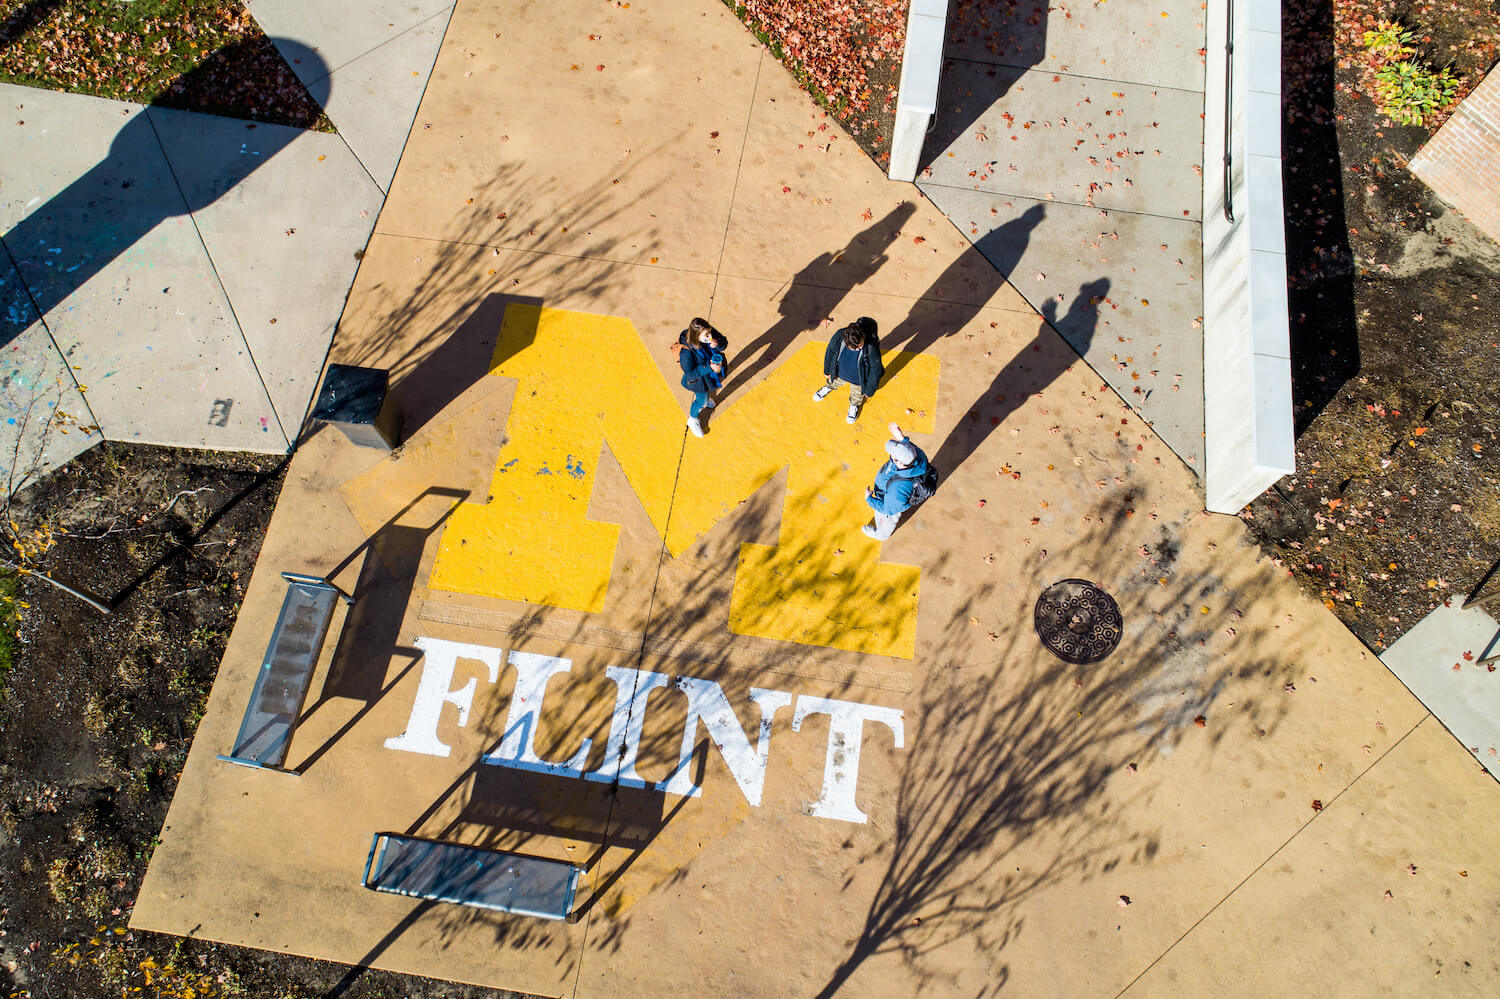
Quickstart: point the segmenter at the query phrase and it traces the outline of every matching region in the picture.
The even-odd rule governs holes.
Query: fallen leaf
[[[1194,718],[1194,723],[1197,727],[1204,728],[1206,727],[1206,716],[1200,715]]]

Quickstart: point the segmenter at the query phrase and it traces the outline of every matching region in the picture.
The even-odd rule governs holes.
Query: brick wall
[[[1449,119],[1411,161],[1410,169],[1442,199],[1453,206],[1493,239],[1500,243],[1500,68],[1495,68],[1464,100]]]

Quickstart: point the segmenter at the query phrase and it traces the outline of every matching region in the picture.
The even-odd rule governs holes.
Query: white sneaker
[[[848,410],[846,419],[848,424],[854,424],[858,418],[860,406],[853,404],[851,404]]]
[[[689,418],[687,422],[688,429],[697,437],[702,438],[705,436],[705,432],[698,418]]]
[[[862,532],[869,538],[879,541],[881,540],[875,528],[871,525],[867,524],[862,527]]]
[[[826,383],[825,385],[816,390],[812,397],[816,400],[820,401],[828,396],[832,390]]]

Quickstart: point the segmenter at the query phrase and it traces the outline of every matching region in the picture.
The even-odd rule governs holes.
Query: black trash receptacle
[[[312,414],[312,419],[338,427],[350,441],[359,446],[391,451],[399,441],[402,421],[400,412],[387,395],[389,375],[387,370],[336,364],[331,364],[328,368],[320,394]]]

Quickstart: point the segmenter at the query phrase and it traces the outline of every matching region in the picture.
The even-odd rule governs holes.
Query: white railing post
[[[911,0],[890,154],[889,179],[913,182],[918,168],[925,136],[936,109],[948,5],[947,0]]]

